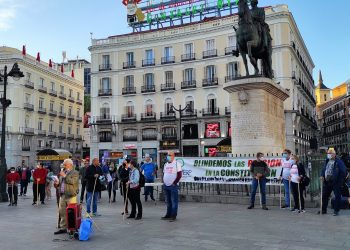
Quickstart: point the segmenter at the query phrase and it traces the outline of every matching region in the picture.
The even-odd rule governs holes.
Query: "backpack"
[[[145,185],[145,177],[143,173],[141,172],[143,171],[139,171],[140,176],[139,181],[139,187],[144,187]]]

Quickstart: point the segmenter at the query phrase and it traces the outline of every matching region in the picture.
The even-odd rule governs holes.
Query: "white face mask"
[[[327,154],[327,158],[330,159],[332,159],[332,154]]]
[[[15,171],[11,171],[11,173],[15,173]]]
[[[259,161],[264,161],[265,158],[263,157],[258,158],[261,160]]]

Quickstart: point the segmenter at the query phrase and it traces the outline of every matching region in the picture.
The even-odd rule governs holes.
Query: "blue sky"
[[[62,50],[67,51],[67,56],[71,59],[78,57],[90,59],[88,48],[90,44],[90,32],[93,32],[93,38],[102,38],[112,35],[130,32],[126,20],[126,10],[121,0],[0,0],[0,45],[4,45],[19,48],[26,44],[28,53],[35,55],[40,50],[42,59],[46,61],[50,58],[59,63],[62,59]],[[260,6],[274,5],[283,3],[288,4],[295,18],[302,35],[316,66],[314,72],[314,78],[317,85],[318,78],[318,69],[322,70],[325,84],[330,88],[350,79],[350,20],[349,16],[350,0],[338,0],[327,4],[327,0],[260,0]],[[336,4],[334,8],[330,6]]]

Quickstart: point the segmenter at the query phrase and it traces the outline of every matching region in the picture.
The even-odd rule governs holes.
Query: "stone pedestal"
[[[285,148],[286,141],[285,130],[285,119],[283,102],[289,97],[289,92],[277,84],[272,80],[267,78],[257,77],[255,78],[245,78],[239,79],[229,82],[224,85],[224,89],[230,93],[231,119],[232,152],[234,157],[238,156],[251,155],[261,152],[270,156],[282,153]]]

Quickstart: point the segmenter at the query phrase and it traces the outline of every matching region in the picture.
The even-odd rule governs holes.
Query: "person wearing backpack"
[[[127,183],[128,187],[127,189],[128,197],[130,201],[132,208],[130,215],[126,218],[130,219],[133,218],[136,220],[138,220],[142,219],[142,204],[140,198],[140,193],[141,189],[139,181],[140,181],[140,173],[138,169],[136,167],[136,163],[133,161],[129,161],[127,160],[130,170],[129,176],[129,180]],[[137,206],[137,216],[136,213],[136,204]]]
[[[141,172],[144,172],[145,179],[145,183],[154,183],[156,168],[155,164],[152,161],[149,154],[146,154],[145,157],[145,161],[144,163],[141,167]],[[153,193],[153,186],[145,186],[145,193],[144,191],[145,198],[145,202],[147,202],[148,198],[149,195],[151,199],[153,201],[155,201]]]
[[[326,214],[329,200],[331,194],[333,191],[335,198],[334,207],[334,211],[333,216],[338,216],[339,214],[341,203],[341,188],[344,184],[347,174],[346,168],[342,160],[336,157],[336,151],[332,148],[330,148],[327,153],[327,159],[324,167],[322,170],[320,179],[323,186],[322,201],[322,211],[317,212],[319,213]]]

